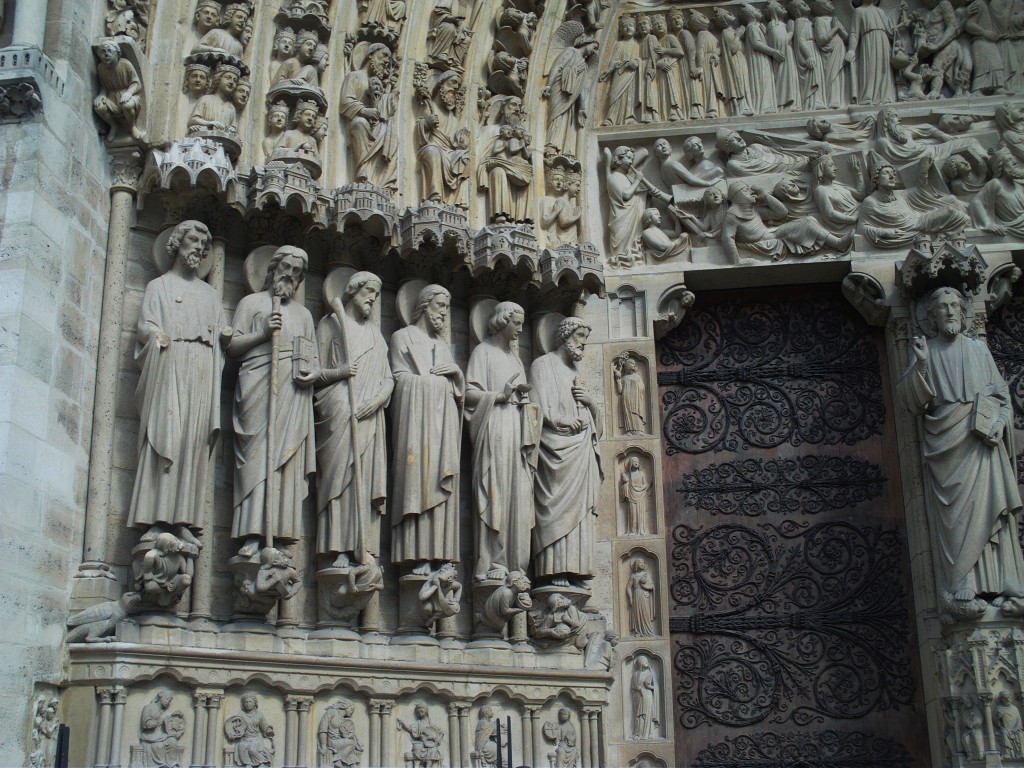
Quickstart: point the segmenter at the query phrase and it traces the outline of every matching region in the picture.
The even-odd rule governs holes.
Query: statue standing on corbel
[[[585,127],[588,116],[585,107],[589,74],[589,61],[598,50],[598,42],[584,33],[583,25],[576,22],[567,22],[557,30],[554,48],[562,47],[548,73],[547,84],[541,95],[548,99],[548,113],[546,133],[546,144],[554,147],[560,153],[574,156],[578,154],[578,132]]]
[[[464,101],[464,89],[461,76],[453,70],[431,73],[426,66],[418,63],[413,85],[426,113],[416,120],[415,132],[417,140],[421,201],[434,200],[449,205],[456,204],[467,175],[466,171],[469,159],[470,131],[458,123]]]
[[[455,362],[444,335],[451,301],[450,293],[440,285],[430,285],[420,291],[410,325],[395,332],[391,337],[390,362],[395,382],[395,391],[391,406],[395,463],[393,475],[392,563],[410,564],[424,574],[429,573],[431,563],[459,561],[459,492],[461,437],[461,410],[465,389],[463,373]]]
[[[1024,559],[1016,536],[1021,504],[1016,478],[1012,408],[1008,389],[985,342],[967,335],[967,299],[954,288],[938,288],[927,299],[927,328],[930,338],[919,336],[912,340],[910,365],[896,388],[908,409],[921,418],[921,445],[925,508],[933,536],[933,558],[937,568],[940,607],[945,621],[970,620],[981,616],[991,603],[1007,615],[1024,615]]]
[[[112,40],[105,40],[96,47],[97,65],[97,74],[100,84],[100,91],[93,103],[94,111],[110,127],[107,136],[108,143],[117,140],[119,131],[124,131],[137,141],[143,141],[146,135],[138,123],[143,104],[143,86],[138,72],[133,64],[123,57],[119,45]]]
[[[489,140],[485,138],[483,156],[477,170],[478,186],[488,192],[488,211],[490,220],[500,222],[506,221],[521,222],[531,220],[530,192],[533,180],[533,169],[530,154],[531,135],[526,127],[521,98],[513,96],[497,96],[492,99],[488,112],[498,124],[488,129]]]
[[[399,141],[393,124],[397,108],[397,92],[394,88],[393,54],[385,44],[361,42],[354,47],[351,56],[353,70],[346,75],[341,87],[339,106],[340,117],[348,123],[349,143],[352,152],[355,180],[387,188],[394,185],[395,164]]]
[[[197,276],[200,264],[209,253],[212,238],[207,227],[198,221],[184,221],[172,231],[166,246],[172,269],[147,285],[139,318],[135,357],[142,370],[135,398],[140,413],[139,458],[128,524],[145,532],[136,577],[146,601],[167,608],[176,603],[191,581],[191,563],[202,546],[196,536],[210,524],[207,518],[207,493],[220,432],[220,381],[224,360],[221,346],[231,338],[218,292]]]

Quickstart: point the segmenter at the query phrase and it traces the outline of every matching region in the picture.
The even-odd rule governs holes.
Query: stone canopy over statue
[[[967,302],[957,289],[939,288],[927,299],[927,317],[932,337],[914,337],[909,367],[897,386],[905,405],[921,418],[921,441],[925,504],[935,544],[933,551],[939,578],[940,604],[950,619],[973,619],[984,613],[990,602],[1009,615],[1024,614],[1024,561],[1017,537],[1018,516],[1022,507],[1014,465],[1012,412],[1008,390],[984,341],[966,335]]]

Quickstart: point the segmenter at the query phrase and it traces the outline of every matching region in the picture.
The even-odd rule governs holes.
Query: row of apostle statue
[[[299,579],[288,551],[303,536],[302,512],[312,475],[316,475],[317,553],[321,567],[341,571],[356,592],[361,578],[379,590],[380,520],[391,522],[392,562],[424,581],[421,600],[450,600],[454,571],[448,564],[459,561],[461,421],[467,422],[472,452],[476,582],[521,577],[530,570],[538,584],[582,590],[593,573],[594,524],[601,474],[597,443],[602,428],[596,403],[580,385],[578,368],[590,330],[580,318],[566,318],[557,329],[557,349],[534,360],[528,376],[516,347],[525,320],[523,308],[513,302],[498,302],[489,319],[486,336],[471,354],[465,374],[457,364],[445,336],[451,296],[443,286],[429,285],[420,292],[410,323],[386,341],[371,316],[383,284],[372,272],[356,272],[318,325],[295,296],[308,268],[307,253],[294,246],[279,247],[270,260],[262,290],[242,298],[229,325],[219,295],[196,272],[210,248],[210,232],[201,222],[187,220],[176,227],[166,243],[171,269],[147,285],[138,324],[136,359],[142,370],[136,398],[140,415],[139,460],[128,524],[143,532],[133,570],[143,601],[170,607],[191,583],[191,561],[202,547],[200,536],[209,526],[207,495],[220,428],[219,391],[225,354],[240,365],[234,400],[234,509],[231,535],[238,543],[236,586],[258,608],[296,593]],[[394,464],[389,481],[385,410],[390,407]]]

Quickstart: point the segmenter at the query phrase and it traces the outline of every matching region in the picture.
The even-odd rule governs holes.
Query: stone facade
[[[0,124],[6,138],[0,248],[0,513],[7,524],[3,560],[6,668],[0,751],[11,764],[54,765],[59,722],[70,726],[70,764],[96,766],[676,766],[789,765],[798,760],[892,766],[1024,765],[1024,563],[1018,531],[1024,304],[1018,296],[1024,228],[1024,58],[1015,6],[1002,2],[833,5],[827,0],[688,6],[590,2],[405,0],[7,2],[0,12]]]

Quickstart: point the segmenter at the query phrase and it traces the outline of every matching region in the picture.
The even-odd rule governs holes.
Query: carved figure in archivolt
[[[235,765],[255,767],[269,766],[273,764],[275,750],[274,741],[275,730],[259,709],[257,696],[246,694],[241,697],[240,710],[225,721],[224,730],[227,741],[234,746]]]
[[[185,716],[181,710],[169,711],[174,698],[170,690],[162,689],[143,707],[140,718],[139,735],[139,743],[142,748],[146,768],[176,768],[179,764],[183,747],[178,744],[185,731]]]
[[[624,15],[619,18],[619,38],[615,44],[608,69],[599,76],[599,82],[610,81],[607,93],[607,104],[604,125],[623,125],[636,122],[636,114],[639,85],[641,58],[640,44],[636,41],[636,19],[632,16]]]
[[[500,720],[496,718],[492,706],[486,704],[480,709],[474,735],[474,748],[481,768],[494,768],[498,762],[498,748],[499,732],[503,737],[508,735],[504,733]]]
[[[127,132],[134,140],[145,140],[145,132],[139,127],[138,122],[143,103],[143,86],[138,72],[133,64],[122,56],[120,46],[112,41],[104,41],[96,48],[97,64],[97,74],[100,84],[100,91],[94,100],[93,107],[96,113],[109,127],[107,141],[113,141],[118,138],[119,131]]]
[[[267,133],[261,145],[265,160],[269,160],[280,141],[288,124],[290,110],[287,104],[283,101],[268,105],[267,120]]]
[[[897,389],[907,407],[921,418],[922,466],[926,507],[935,542],[934,557],[938,571],[941,607],[953,618],[966,619],[980,616],[991,600],[1010,616],[1024,613],[1024,557],[1017,542],[1017,527],[1021,504],[1014,463],[1012,416],[1009,392],[984,341],[966,336],[967,300],[954,288],[939,288],[928,297],[927,312],[932,338],[914,337],[910,364]]]
[[[642,557],[634,557],[630,563],[630,575],[626,589],[626,595],[629,619],[630,635],[635,636],[657,636],[656,623],[655,584],[646,562]]]
[[[391,407],[395,464],[393,475],[392,562],[422,564],[432,561],[459,561],[459,493],[461,430],[460,407],[465,395],[465,380],[444,337],[451,301],[450,293],[440,285],[429,285],[420,292],[411,325],[396,332],[391,336],[390,363],[395,382],[395,390]]]
[[[317,104],[314,100],[300,100],[296,105],[293,111],[291,121],[291,128],[283,133],[276,144],[275,153],[285,150],[296,151],[307,154],[314,160],[319,159],[317,130],[320,116]]]
[[[658,713],[658,689],[655,673],[651,666],[650,658],[643,653],[635,657],[630,683],[630,695],[632,710],[632,738],[638,740],[649,740],[656,737],[659,724]]]
[[[648,406],[644,379],[638,359],[633,355],[627,352],[616,357],[613,362],[613,377],[616,391],[619,396],[622,418],[622,429],[626,435],[640,435],[647,434],[647,412]]]
[[[432,724],[428,708],[425,704],[419,703],[414,706],[414,718],[410,724],[398,717],[397,721],[397,729],[408,734],[411,742],[410,747],[404,756],[408,764],[412,764],[418,768],[439,768],[442,758],[441,749],[445,736],[444,730]]]
[[[353,70],[346,75],[341,87],[339,110],[341,117],[348,122],[349,140],[354,162],[356,181],[366,181],[383,187],[393,182],[394,164],[398,147],[398,137],[394,130],[393,119],[397,109],[397,93],[392,86],[393,57],[389,48],[381,43],[360,43],[353,50]]]
[[[631,456],[619,477],[620,493],[620,499],[626,503],[626,531],[628,535],[649,535],[647,524],[649,513],[649,493],[651,488],[650,479],[644,471],[639,457]]]
[[[385,340],[371,317],[382,286],[380,279],[370,272],[358,272],[352,275],[343,294],[341,306],[334,302],[333,311],[320,321],[316,333],[322,370],[315,393],[318,515],[317,553],[335,556],[334,567],[344,567],[352,563],[368,564],[379,554],[380,518],[386,513],[387,491],[387,466],[385,408],[390,400],[394,386]]]
[[[32,751],[29,756],[29,762],[30,768],[54,768],[56,760],[57,738],[60,723],[59,719],[60,703],[58,699],[39,696],[36,700],[31,737],[32,741]]]
[[[250,6],[246,3],[228,3],[223,9],[218,27],[214,27],[205,33],[197,45],[192,49],[192,53],[215,51],[222,51],[233,57],[240,58],[244,51],[244,44],[242,39],[249,17]]]
[[[895,32],[893,23],[887,12],[879,7],[879,0],[863,0],[853,10],[853,18],[849,33],[846,61],[851,67],[851,79],[854,84],[852,96],[856,103],[864,105],[893,103],[896,99],[891,66],[893,36]]]
[[[460,69],[463,64],[472,34],[465,24],[466,20],[461,0],[435,0],[431,28],[428,34],[428,55],[432,62],[444,68]]]
[[[196,9],[193,15],[193,23],[197,32],[201,38],[212,29],[216,27],[220,20],[221,10],[221,3],[217,0],[198,0]]]
[[[238,113],[234,100],[234,94],[241,77],[241,69],[231,64],[223,63],[217,65],[213,74],[210,93],[202,96],[196,102],[188,121],[189,132],[212,130],[220,132],[235,133]]]
[[[590,327],[580,318],[570,317],[561,322],[557,330],[558,349],[533,361],[530,372],[530,380],[543,416],[543,428],[538,456],[535,490],[536,502],[536,526],[533,533],[534,571],[537,577],[552,577],[555,583],[565,585],[572,578],[578,580],[591,578],[593,574],[593,551],[598,494],[602,477],[597,442],[602,433],[600,417],[595,401],[582,385],[578,364],[583,358]]]
[[[606,188],[609,208],[610,261],[614,265],[630,266],[638,254],[638,239],[641,233],[643,212],[647,207],[647,194],[665,202],[671,202],[671,196],[653,186],[637,168],[647,157],[646,149],[635,150],[627,146],[618,146],[613,152],[605,147]]]
[[[241,298],[234,315],[234,334],[227,348],[227,355],[240,361],[234,406],[235,460],[233,538],[245,540],[238,554],[250,558],[269,537],[291,543],[300,537],[302,504],[308,493],[308,479],[315,467],[313,398],[311,389],[320,374],[313,321],[308,309],[292,299],[308,268],[308,255],[301,249],[285,245],[275,252],[268,266],[262,291]],[[275,399],[273,426],[269,425],[270,398]],[[275,356],[278,362],[276,372],[271,364]],[[271,430],[274,440],[267,443]],[[267,504],[268,486],[272,492]]]
[[[598,42],[584,33],[583,25],[576,22],[568,22],[558,29],[557,44],[564,45],[548,72],[547,84],[542,95],[548,99],[548,115],[545,135],[548,144],[565,154],[577,155],[578,132],[585,127],[588,116],[585,108],[589,71],[588,63],[598,48]]]
[[[495,571],[495,578],[503,578],[505,573],[513,570],[526,571],[530,554],[530,534],[536,522],[533,487],[540,430],[540,414],[529,398],[530,385],[518,354],[517,341],[525,320],[523,308],[513,302],[501,302],[494,309],[488,321],[488,336],[472,352],[466,374],[466,414],[473,451],[473,492],[476,517],[476,578],[483,579]]]
[[[211,69],[208,65],[198,62],[194,62],[186,65],[182,91],[192,99],[197,99],[207,93],[210,81]]]
[[[530,154],[532,137],[527,127],[521,98],[514,96],[497,96],[491,104],[487,112],[497,114],[497,126],[489,127],[482,138],[482,157],[477,169],[477,180],[479,188],[488,191],[488,213],[491,221],[509,221],[521,222],[532,218],[530,193],[534,175]]]
[[[557,722],[546,721],[543,726],[542,733],[547,741],[554,744],[554,749],[547,754],[550,765],[554,768],[576,768],[579,755],[577,744],[577,734],[575,726],[572,722],[570,709],[563,707],[558,710]]]
[[[417,154],[420,173],[420,200],[434,200],[448,204],[454,203],[467,176],[470,137],[469,130],[457,124],[463,96],[461,76],[453,69],[437,74],[423,75],[417,85],[417,94],[426,108],[426,114],[416,120]],[[421,75],[426,68],[418,70]]]
[[[545,168],[545,180],[548,194],[541,202],[541,215],[540,224],[546,235],[546,244],[551,247],[566,243],[571,244],[579,242],[579,224],[582,217],[582,210],[578,204],[578,194],[570,194],[570,190],[579,186],[581,179],[580,171],[564,165],[553,165]]]
[[[356,727],[352,719],[354,705],[348,698],[340,698],[328,706],[318,725],[317,732],[317,745],[318,765],[333,768],[350,768],[361,764],[364,747],[356,732]]]
[[[980,192],[971,202],[970,210],[976,226],[985,231],[1000,235],[1008,233],[1017,237],[1024,235],[1024,167],[1009,149],[1004,146],[991,152],[989,162],[993,178],[984,185]]]
[[[154,536],[172,526],[177,536],[192,545],[200,545],[192,532],[199,533],[208,525],[207,492],[220,431],[220,383],[224,360],[221,345],[231,338],[218,292],[198,277],[197,270],[210,251],[211,235],[206,225],[189,219],[176,226],[165,244],[172,269],[147,285],[138,322],[135,358],[142,370],[135,397],[140,416],[139,459],[128,524],[146,532],[157,525]]]

